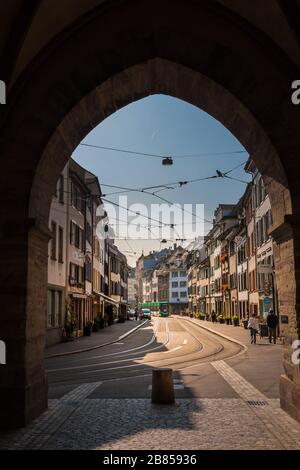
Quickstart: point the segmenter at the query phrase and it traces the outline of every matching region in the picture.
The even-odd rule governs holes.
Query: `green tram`
[[[150,312],[159,312],[159,316],[163,317],[167,317],[169,316],[168,305],[169,303],[166,301],[163,301],[159,302],[146,302],[141,304],[140,307],[143,308],[148,308],[152,311]]]

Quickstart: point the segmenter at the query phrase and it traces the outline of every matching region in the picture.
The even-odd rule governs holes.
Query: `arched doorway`
[[[7,345],[7,364],[0,389],[0,407],[4,425],[24,425],[44,410],[47,404],[47,386],[43,366],[46,301],[48,218],[51,199],[58,176],[73,151],[88,132],[114,111],[131,102],[154,93],[164,93],[182,99],[206,111],[225,125],[240,141],[251,155],[263,177],[270,197],[273,213],[272,233],[277,243],[275,258],[277,275],[280,313],[288,316],[289,322],[285,328],[285,375],[281,380],[281,405],[299,420],[300,376],[298,368],[291,363],[292,341],[299,338],[298,284],[297,279],[300,202],[297,198],[297,152],[300,144],[297,126],[298,111],[290,100],[290,86],[296,68],[270,41],[241,18],[210,2],[153,2],[143,1],[108,2],[81,18],[53,41],[24,73],[21,80],[11,89],[3,122],[1,152],[4,171],[1,187],[3,204],[1,215],[3,229],[1,241],[3,308],[1,319],[1,334]]]

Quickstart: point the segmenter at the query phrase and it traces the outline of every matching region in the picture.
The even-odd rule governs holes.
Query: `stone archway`
[[[2,197],[8,203],[1,208],[2,231],[0,244],[2,285],[5,306],[1,319],[1,334],[7,345],[7,364],[0,388],[0,410],[4,417],[2,425],[24,425],[44,410],[47,403],[47,386],[43,365],[46,302],[48,219],[51,197],[59,174],[72,152],[86,134],[110,114],[128,103],[153,93],[164,93],[180,98],[201,108],[223,123],[241,142],[252,156],[264,178],[271,199],[274,221],[272,232],[277,242],[275,257],[278,283],[280,313],[290,316],[287,328],[284,363],[286,375],[281,379],[281,399],[283,407],[300,420],[300,370],[291,363],[291,343],[299,337],[298,280],[299,259],[300,203],[298,199],[297,170],[299,166],[296,158],[300,144],[297,126],[298,111],[290,102],[290,81],[296,68],[274,45],[244,21],[210,2],[167,1],[162,2],[138,1],[111,2],[111,8],[101,6],[61,35],[25,72],[21,80],[12,88],[3,126],[1,149],[5,172],[1,187]]]

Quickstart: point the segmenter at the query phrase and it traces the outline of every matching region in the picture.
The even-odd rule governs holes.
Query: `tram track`
[[[226,357],[230,357],[240,352],[240,347],[236,345],[228,349],[229,340],[221,338],[192,324],[173,317],[164,320],[160,319],[155,320],[153,334],[150,340],[141,345],[116,352],[104,354],[98,359],[113,358],[112,361],[88,363],[99,356],[86,357],[83,364],[73,364],[66,367],[56,367],[48,370],[49,382],[53,385],[57,384],[76,383],[99,380],[105,382],[117,380],[132,379],[143,376],[154,368],[161,367],[168,367],[179,371]],[[146,348],[157,340],[157,334],[165,334],[164,341],[152,348]],[[174,346],[165,351],[159,351],[170,344]],[[163,332],[159,331],[163,324]]]

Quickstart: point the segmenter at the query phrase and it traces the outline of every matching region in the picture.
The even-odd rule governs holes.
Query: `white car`
[[[135,318],[135,309],[129,309],[128,312],[128,320],[134,320]]]

